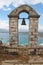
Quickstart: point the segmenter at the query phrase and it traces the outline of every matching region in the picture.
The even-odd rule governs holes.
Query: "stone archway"
[[[29,46],[32,47],[36,47],[37,46],[38,34],[38,20],[39,16],[34,9],[27,5],[21,5],[21,6],[15,9],[8,15],[9,19],[9,26],[10,38],[10,45],[15,48],[16,47],[17,49],[18,45],[18,18],[20,17],[18,17],[21,12],[27,12],[29,15],[28,19],[29,17],[29,43],[28,48]]]

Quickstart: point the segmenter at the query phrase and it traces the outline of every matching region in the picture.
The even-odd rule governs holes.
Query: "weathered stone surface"
[[[18,47],[18,21],[19,13],[23,12],[27,12],[29,15],[29,42],[27,47],[34,48],[32,47],[37,47],[37,42],[38,44],[37,40],[38,42],[38,21],[39,15],[33,10],[34,9],[27,5],[23,5],[17,8],[9,14],[9,26],[10,38],[10,45],[15,48],[16,47]],[[24,53],[26,52],[24,51],[23,51]]]
[[[26,61],[20,62],[23,60],[10,60],[2,61],[2,65],[43,65],[43,61],[42,58],[41,58],[38,56],[34,57],[33,58],[31,57],[30,61],[29,59],[27,63]],[[38,58],[38,59],[37,60],[37,58]]]
[[[9,26],[10,24],[9,28],[10,34],[10,43],[13,47],[17,47],[18,43],[18,39],[17,41],[18,36],[17,33],[18,30],[17,23],[18,25],[17,21],[18,23],[18,18],[10,18]]]

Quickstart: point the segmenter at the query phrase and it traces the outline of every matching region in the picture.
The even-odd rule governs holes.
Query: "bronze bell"
[[[26,25],[25,20],[23,17],[22,24],[20,25]]]

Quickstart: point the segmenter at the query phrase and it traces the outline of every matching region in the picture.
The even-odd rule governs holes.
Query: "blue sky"
[[[8,14],[14,9],[19,6],[23,4],[26,4],[30,6],[40,15],[39,22],[38,21],[39,25],[39,31],[43,31],[43,0],[18,0],[20,1],[16,0],[0,0],[0,29],[7,29],[8,31],[9,27],[9,21]]]

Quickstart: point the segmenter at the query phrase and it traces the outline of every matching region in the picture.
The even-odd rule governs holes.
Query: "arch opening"
[[[27,46],[29,42],[29,22],[28,15],[29,17],[28,13],[24,12],[22,12],[19,14],[18,27],[18,45],[25,46]],[[22,25],[22,22],[24,18],[25,22],[26,25]]]

